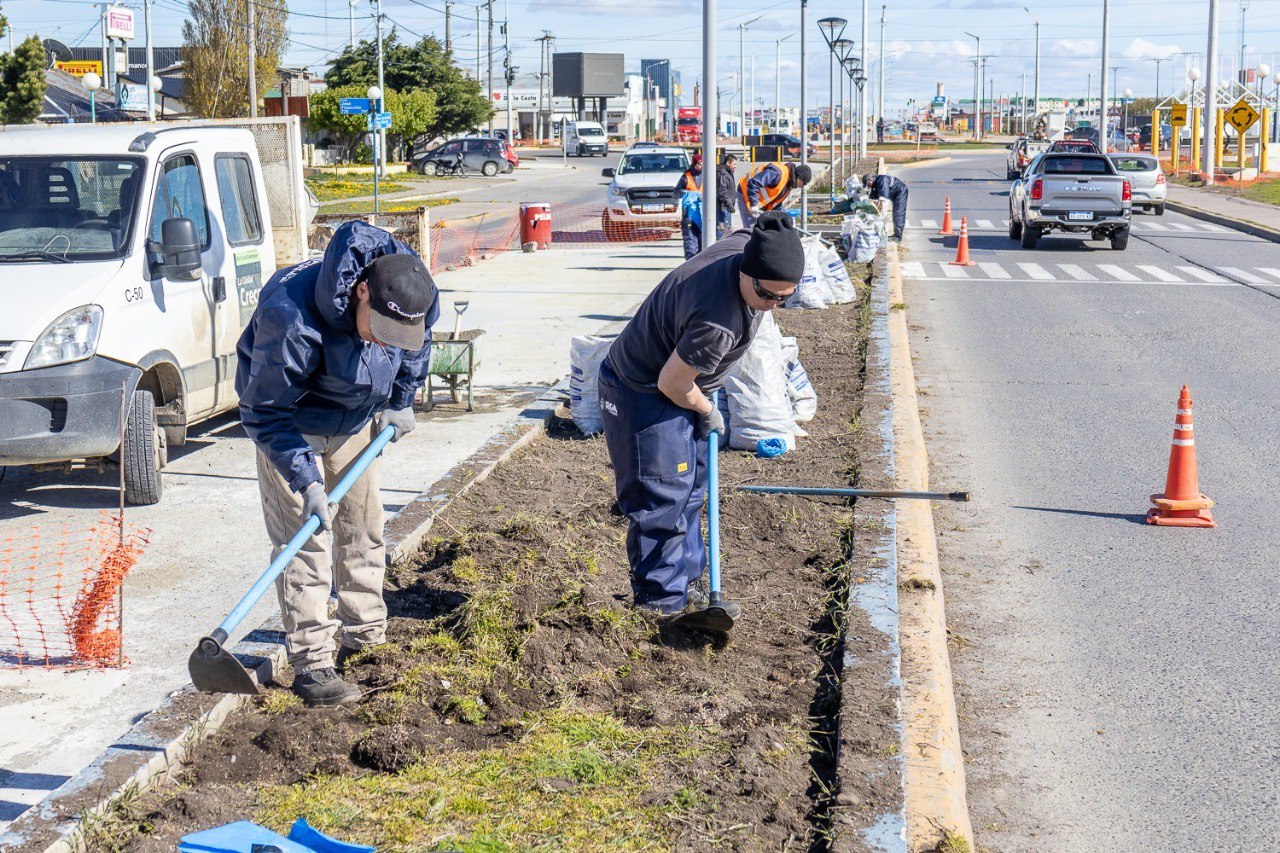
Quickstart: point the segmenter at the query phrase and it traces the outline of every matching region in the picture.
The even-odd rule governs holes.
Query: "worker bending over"
[[[743,227],[749,230],[763,211],[781,208],[791,191],[808,185],[812,179],[812,169],[806,164],[770,163],[749,169],[740,180],[738,186],[741,199],[741,212]]]
[[[713,430],[724,431],[723,418],[711,398],[750,345],[762,316],[793,294],[804,270],[804,252],[792,219],[783,212],[763,213],[752,231],[738,230],[674,270],[653,290],[615,341],[600,370],[599,389],[607,447],[614,471],[618,506],[630,522],[626,541],[635,604],[662,624],[707,608],[706,591],[696,584],[708,562],[701,530],[701,513],[706,493],[708,436]],[[725,602],[724,607],[735,620],[741,611],[735,603]]]
[[[701,239],[702,227],[705,217],[694,219],[693,212],[695,208],[701,213],[701,194],[703,183],[703,157],[701,153],[694,153],[691,159],[691,165],[682,175],[676,187],[676,191],[681,194],[681,229],[685,258],[689,259],[701,250]]]
[[[901,241],[906,222],[908,201],[908,187],[901,179],[885,174],[867,174],[862,177],[863,184],[869,191],[870,199],[875,200],[883,215],[883,203],[886,199],[892,203],[894,230],[892,237],[893,241]]]
[[[383,230],[360,222],[348,222],[337,229],[323,256],[277,272],[264,287],[257,307],[239,342],[236,383],[243,426],[256,445],[258,483],[267,531],[277,557],[310,516],[319,516],[322,530],[308,539],[275,583],[286,632],[286,651],[295,675],[291,689],[309,705],[343,705],[360,699],[360,689],[338,675],[350,654],[384,642],[387,612],[382,596],[385,556],[378,459],[374,461],[332,512],[326,495],[385,426],[395,426],[397,439],[415,428],[413,401],[426,378],[429,362],[429,328],[438,317],[437,288],[416,253]],[[337,613],[329,615],[330,589],[337,590]],[[341,626],[342,634],[336,662],[333,636]]]

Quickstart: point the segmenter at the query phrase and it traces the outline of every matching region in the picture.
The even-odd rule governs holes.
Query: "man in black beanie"
[[[704,609],[706,593],[695,585],[708,562],[700,525],[706,490],[707,439],[712,430],[724,432],[723,418],[712,400],[731,367],[747,352],[762,316],[794,293],[805,267],[803,247],[792,219],[782,211],[763,213],[751,231],[738,230],[674,270],[652,291],[614,343],[600,370],[599,387],[606,441],[615,476],[618,505],[629,520],[627,546],[635,604],[663,623]],[[730,601],[721,603],[735,620],[741,609]]]

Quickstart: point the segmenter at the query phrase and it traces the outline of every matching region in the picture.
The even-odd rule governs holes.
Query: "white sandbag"
[[[782,354],[785,367],[789,398],[792,404],[793,418],[797,423],[811,421],[816,414],[817,406],[817,396],[804,367],[799,358],[799,349],[797,339],[793,337],[782,337]]]
[[[828,288],[831,294],[830,304],[842,304],[855,301],[857,294],[846,267],[835,250],[822,245],[819,249],[819,258]]]
[[[785,308],[825,308],[827,303],[831,301],[832,297],[819,257],[820,246],[815,238],[803,238],[805,254],[805,266],[804,273],[794,294],[783,303]]]
[[[592,435],[604,431],[598,390],[598,377],[601,364],[611,345],[612,340],[594,336],[577,336],[571,340],[570,407],[575,426],[585,435]]]
[[[847,253],[850,260],[857,263],[869,263],[873,261],[882,242],[882,238],[877,228],[872,227],[856,231],[848,237]]]
[[[730,371],[726,379],[725,390],[728,394],[730,447],[745,450],[755,450],[759,440],[769,438],[783,438],[789,451],[795,447],[794,421],[787,383],[780,333],[771,315],[765,314],[751,346]]]

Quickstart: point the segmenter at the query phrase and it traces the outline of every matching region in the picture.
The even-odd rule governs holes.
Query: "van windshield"
[[[577,128],[577,134],[581,137],[591,137],[604,136],[603,128],[586,126]]]
[[[135,217],[143,161],[135,158],[86,157],[82,158],[25,156],[21,157],[0,157],[0,263],[38,260],[81,261],[115,259],[126,254]]]

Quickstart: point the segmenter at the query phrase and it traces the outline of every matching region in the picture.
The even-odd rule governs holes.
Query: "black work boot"
[[[363,696],[359,687],[344,680],[339,676],[332,666],[309,671],[295,676],[291,689],[294,694],[300,697],[307,706],[332,706],[350,704],[358,701]]]
[[[706,610],[710,605],[709,597],[703,588],[701,581],[697,581],[689,586],[687,593],[688,610]],[[730,618],[736,621],[741,616],[742,608],[736,603],[723,598],[716,604],[719,608],[723,609]]]
[[[345,674],[346,666],[351,657],[359,653],[360,650],[352,649],[344,644],[340,644],[335,659],[335,670],[340,674]]]

